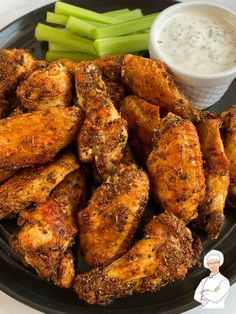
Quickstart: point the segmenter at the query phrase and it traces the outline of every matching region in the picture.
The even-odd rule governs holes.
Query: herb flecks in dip
[[[223,17],[198,11],[189,11],[176,14],[167,20],[163,25],[160,31],[157,41],[161,52],[172,62],[177,66],[183,69],[207,74],[220,72],[228,69],[235,65],[236,65],[236,25],[232,25]]]

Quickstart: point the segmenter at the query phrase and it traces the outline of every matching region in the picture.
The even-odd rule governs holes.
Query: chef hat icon
[[[210,251],[205,255],[204,260],[204,266],[205,268],[209,268],[208,266],[208,262],[215,260],[213,261],[219,261],[221,267],[222,263],[223,265],[224,259],[223,253],[217,250],[212,250]]]

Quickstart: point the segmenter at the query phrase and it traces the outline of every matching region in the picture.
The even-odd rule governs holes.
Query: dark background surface
[[[172,283],[162,288],[159,292],[136,295],[126,298],[118,300],[107,306],[89,306],[80,301],[73,291],[56,287],[52,284],[45,281],[36,276],[34,272],[23,266],[18,257],[14,255],[10,249],[8,243],[9,234],[16,232],[16,221],[6,221],[0,223],[0,288],[5,292],[16,299],[40,310],[46,313],[84,313],[88,314],[97,313],[143,313],[147,314],[156,313],[180,313],[198,305],[193,299],[193,295],[196,288],[201,279],[208,275],[208,271],[204,267],[192,269],[183,281]],[[0,32],[0,47],[20,48],[21,47],[29,49],[37,58],[43,58],[47,46],[43,43],[37,43],[34,38],[34,29],[37,23],[45,21],[46,11],[53,11],[53,5],[51,4],[26,15],[9,25]],[[204,234],[198,233],[202,239],[204,249],[203,256],[211,249],[218,249],[224,253],[225,260],[224,264],[221,268],[221,272],[230,280],[231,284],[236,281],[236,212],[230,208],[226,208],[226,222],[222,231],[217,241],[211,241],[207,240]],[[144,13],[158,12],[170,5],[176,3],[173,1],[157,0],[153,1],[149,0],[136,0],[132,1],[120,0],[115,4],[108,0],[80,0],[79,4],[83,7],[102,12],[122,8],[128,7],[132,9],[137,8],[141,8]],[[219,102],[209,109],[218,112],[223,111],[231,105],[236,102],[236,81],[234,81],[227,92]],[[157,206],[150,203],[145,215],[158,214]],[[71,3],[75,3],[75,1],[65,1]]]

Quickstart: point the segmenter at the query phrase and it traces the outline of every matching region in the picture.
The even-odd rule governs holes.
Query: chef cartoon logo
[[[224,257],[221,251],[216,250],[212,250],[206,254],[204,258],[204,267],[209,269],[211,275],[201,280],[195,292],[194,297],[195,300],[202,304],[203,308],[210,309],[225,309],[225,301],[229,293],[230,288],[230,284],[228,279],[221,274],[219,270],[220,266],[224,263]]]

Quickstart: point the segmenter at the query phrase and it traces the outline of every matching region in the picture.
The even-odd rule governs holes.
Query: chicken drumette
[[[159,202],[163,209],[174,214],[178,217],[183,219],[187,223],[197,217],[197,208],[203,199],[205,192],[205,182],[201,150],[198,135],[194,126],[190,120],[185,120],[178,116],[169,113],[166,117],[162,119],[156,136],[154,147],[147,160],[147,165],[151,186],[152,193],[156,201]]]
[[[152,291],[158,290],[167,283],[175,280],[179,280],[184,278],[188,270],[198,262],[202,249],[200,239],[193,239],[190,230],[186,228],[184,222],[180,220],[175,216],[169,213],[164,213],[158,216],[154,216],[146,226],[144,238],[131,248],[127,253],[107,267],[101,268],[96,268],[86,273],[77,275],[74,284],[74,288],[79,297],[86,302],[92,304],[106,304],[117,298],[128,296],[134,293]]]

